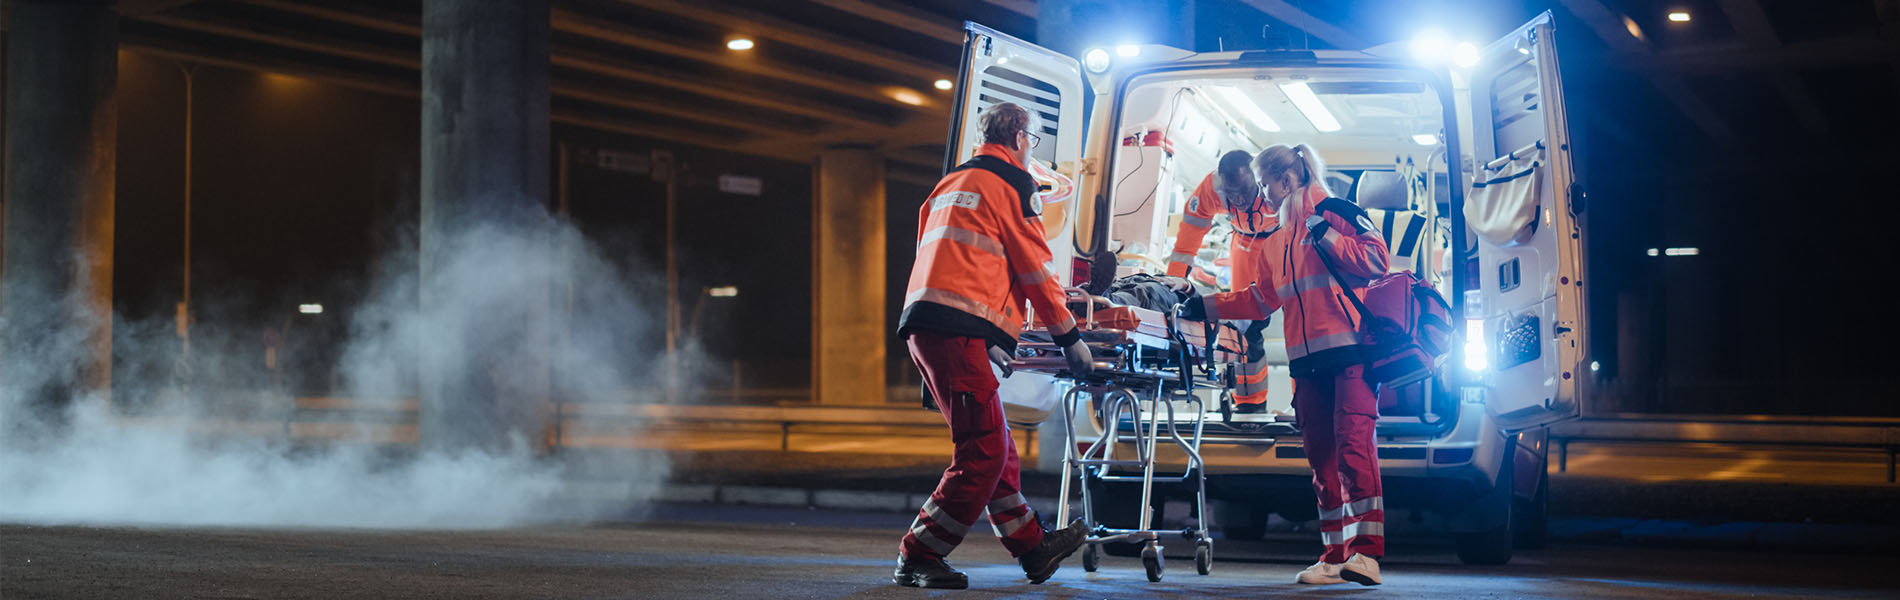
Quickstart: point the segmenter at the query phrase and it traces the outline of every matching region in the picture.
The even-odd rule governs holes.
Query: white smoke
[[[570,226],[542,216],[531,226],[483,226],[431,241],[448,251],[433,254],[429,310],[421,310],[416,254],[406,250],[385,257],[354,312],[336,375],[356,407],[401,414],[419,392],[419,364],[431,364],[439,373],[494,385],[503,401],[494,414],[510,421],[506,441],[475,446],[389,445],[308,439],[290,434],[291,397],[229,381],[257,382],[257,358],[228,348],[255,350],[257,344],[194,342],[194,364],[203,365],[187,393],[167,375],[177,352],[169,345],[139,342],[167,336],[171,323],[115,321],[115,403],[99,396],[71,399],[63,426],[21,433],[32,422],[18,382],[0,382],[0,422],[12,439],[0,439],[0,521],[53,524],[476,528],[626,515],[640,507],[662,483],[669,467],[658,453],[628,451],[546,452],[541,448],[551,400],[589,405],[638,403],[658,393],[663,362],[646,341],[660,334],[662,310],[641,298],[656,282],[615,265]],[[35,370],[50,380],[73,370],[71,349],[7,348],[3,352],[35,353]],[[347,439],[414,430],[418,427],[348,421],[324,425],[343,428]],[[639,421],[630,419],[622,430],[638,436]],[[152,399],[128,410],[126,398]]]

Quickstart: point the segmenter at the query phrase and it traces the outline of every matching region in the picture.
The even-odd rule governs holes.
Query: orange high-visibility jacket
[[[983,338],[991,345],[1013,351],[1025,320],[1024,300],[1033,305],[1040,322],[1047,323],[1058,344],[1065,346],[1080,338],[1074,319],[1066,306],[1037,210],[1036,183],[1003,145],[987,144],[980,147],[975,158],[944,176],[920,208],[917,253],[910,276],[898,331],[900,338],[919,330]]]
[[[1280,215],[1287,225],[1267,236],[1267,247],[1255,249],[1258,270],[1268,278],[1251,287],[1214,295],[1207,307],[1210,319],[1259,319],[1281,309],[1291,372],[1298,376],[1360,362],[1360,318],[1337,280],[1330,275],[1317,252],[1324,251],[1356,295],[1362,298],[1370,281],[1386,274],[1389,261],[1387,244],[1360,207],[1346,200],[1330,198],[1318,186],[1309,186],[1283,206]],[[1326,221],[1322,237],[1315,239],[1305,224],[1309,216],[1318,213]]]
[[[1218,214],[1225,212],[1229,215],[1238,233],[1230,245],[1230,259],[1233,271],[1230,285],[1232,289],[1241,289],[1258,280],[1249,251],[1255,246],[1258,238],[1278,227],[1279,219],[1258,194],[1246,207],[1230,207],[1218,196],[1215,173],[1209,173],[1192,193],[1182,217],[1173,251],[1168,259],[1167,274],[1176,277],[1186,277],[1206,235]]]

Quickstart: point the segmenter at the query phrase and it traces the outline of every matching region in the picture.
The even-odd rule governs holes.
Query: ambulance
[[[1458,557],[1470,564],[1502,564],[1519,548],[1541,546],[1547,523],[1547,425],[1576,417],[1590,381],[1583,192],[1576,179],[1552,19],[1547,12],[1486,46],[1425,39],[1359,51],[1259,50],[1198,53],[1154,44],[1090,49],[1077,60],[971,22],[957,84],[946,168],[968,159],[980,138],[977,115],[991,104],[1014,101],[1040,116],[1032,172],[1045,182],[1043,219],[1066,286],[1141,273],[1164,273],[1187,197],[1224,152],[1306,142],[1328,162],[1330,191],[1370,210],[1394,252],[1393,268],[1418,272],[1449,300],[1459,336],[1438,378],[1381,393],[1378,450],[1390,519],[1430,519],[1455,539]],[[1228,539],[1261,539],[1274,516],[1296,525],[1317,519],[1310,477],[1293,411],[1277,319],[1267,330],[1271,380],[1269,412],[1209,414],[1202,447],[1213,515],[1202,515]],[[1093,479],[1094,514],[1112,526],[1133,524],[1139,503],[1136,489]],[[1193,278],[1208,291],[1227,286],[1224,244],[1218,224],[1196,261]],[[1081,440],[1130,423],[1101,423],[1084,407],[1069,426]],[[1109,546],[1110,554],[1133,553],[1137,548]],[[1054,385],[1028,385],[1058,395]]]

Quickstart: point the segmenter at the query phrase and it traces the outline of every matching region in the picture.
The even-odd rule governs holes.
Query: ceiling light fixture
[[[1305,81],[1294,81],[1280,86],[1287,96],[1314,127],[1319,132],[1331,132],[1340,130],[1342,126],[1311,89]]]
[[[1267,132],[1281,132],[1280,126],[1272,119],[1254,102],[1237,89],[1225,86],[1212,87],[1215,94],[1238,111],[1256,127]]]
[[[1686,23],[1691,21],[1691,16],[1690,12],[1678,10],[1679,11],[1673,11],[1668,13],[1667,17],[1669,21],[1679,23]]]
[[[736,38],[728,41],[726,45],[730,50],[739,51],[745,51],[754,48],[755,44],[751,39],[745,38]]]
[[[947,79],[937,79],[934,84],[935,88],[941,90],[951,90],[954,86],[953,82]]]

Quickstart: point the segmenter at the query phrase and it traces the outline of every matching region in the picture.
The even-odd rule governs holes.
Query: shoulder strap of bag
[[[1328,249],[1323,246],[1323,238],[1312,239],[1316,253],[1331,277],[1340,287],[1360,315],[1361,323],[1370,322],[1371,313],[1369,309],[1338,273],[1333,264]]]

